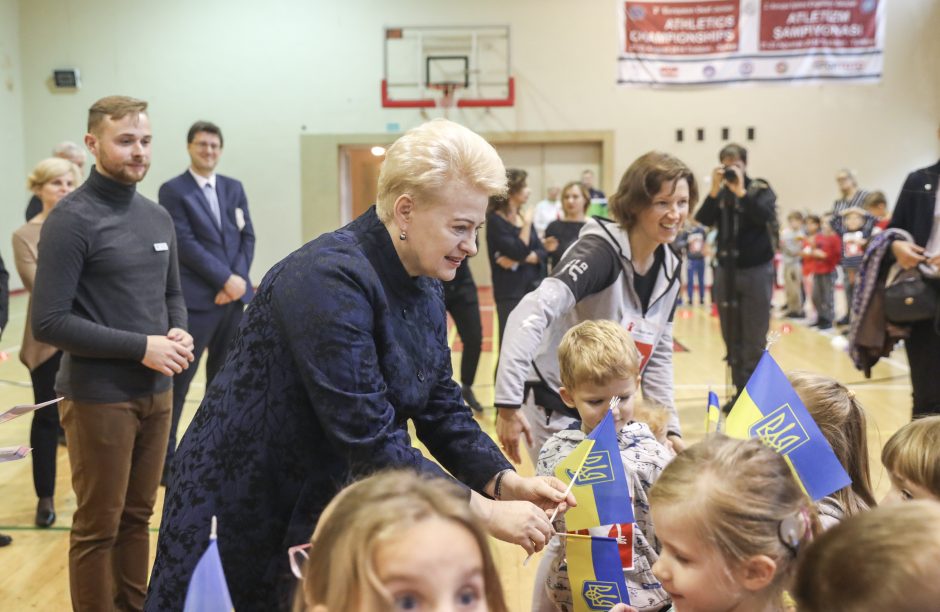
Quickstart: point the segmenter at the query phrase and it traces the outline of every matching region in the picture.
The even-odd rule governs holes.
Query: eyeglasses
[[[289,559],[290,566],[292,574],[298,579],[303,579],[302,568],[305,561],[309,559],[309,555],[306,551],[311,547],[311,543],[307,543],[293,546],[289,548],[287,552]]]

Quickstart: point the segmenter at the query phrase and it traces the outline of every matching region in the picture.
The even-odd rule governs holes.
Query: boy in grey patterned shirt
[[[639,381],[639,353],[628,332],[612,321],[588,321],[571,328],[565,335],[558,348],[561,379],[564,386],[559,391],[564,403],[578,411],[581,421],[570,428],[554,434],[542,447],[536,467],[538,475],[553,475],[556,467],[603,420],[614,397],[619,398],[613,409],[621,458],[633,500],[635,525],[608,525],[589,529],[591,535],[617,537],[623,544],[626,537],[632,537],[632,559],[630,545],[621,546],[621,554],[626,582],[632,605],[641,611],[660,611],[670,603],[669,597],[650,570],[657,559],[660,547],[650,515],[647,492],[674,455],[671,450],[659,442],[646,423],[637,422],[635,399]],[[542,591],[537,582],[534,609],[545,609],[547,601],[552,602],[556,609],[566,612],[573,610],[572,595],[568,579],[564,538],[554,538],[540,564],[537,580],[544,579]],[[555,520],[557,532],[565,532],[564,517]]]

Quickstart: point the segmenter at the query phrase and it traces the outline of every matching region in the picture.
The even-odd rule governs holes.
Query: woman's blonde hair
[[[35,192],[48,182],[64,174],[69,173],[73,174],[74,184],[76,188],[82,181],[82,177],[79,168],[72,162],[62,158],[54,157],[50,157],[39,162],[30,173],[27,179],[27,188],[31,191]]]
[[[578,189],[582,196],[585,202],[584,207],[584,212],[586,213],[590,206],[591,200],[589,191],[581,181],[571,181],[565,184],[560,193],[563,202],[566,193],[572,189]]]
[[[870,475],[867,436],[867,421],[865,412],[854,393],[833,378],[806,372],[792,372],[787,375],[791,384],[851,479],[851,485],[832,494],[848,517],[876,506]]]
[[[480,136],[467,128],[445,119],[435,119],[409,130],[389,147],[378,178],[377,211],[379,218],[386,223],[392,218],[394,204],[398,197],[407,192],[419,199],[426,197],[450,182],[458,182],[482,191],[488,196],[506,194],[506,170],[499,156],[493,147]]]
[[[764,555],[774,560],[777,569],[768,594],[773,597],[782,593],[794,571],[796,556],[818,528],[814,507],[797,482],[783,457],[756,439],[738,440],[715,434],[681,452],[665,469],[650,491],[650,504],[654,509],[663,508],[670,512],[681,512],[701,540],[718,552],[728,565],[736,565],[758,555]],[[785,525],[800,525],[803,529],[796,542],[784,543]]]
[[[889,438],[882,451],[881,460],[887,470],[913,483],[925,488],[934,496],[940,499],[940,415],[936,415],[917,419],[903,426]]]
[[[483,578],[488,609],[495,612],[508,611],[499,578],[485,532],[471,513],[469,505],[456,485],[443,479],[423,477],[413,472],[400,470],[383,472],[356,482],[338,494],[324,511],[311,541],[310,554],[303,567],[303,582],[295,597],[294,611],[301,612],[322,604],[330,611],[391,609],[392,601],[378,578],[374,562],[375,548],[386,540],[424,520],[436,517],[452,521],[465,528],[477,541],[483,560]]]
[[[685,163],[670,154],[653,151],[638,158],[631,164],[622,177],[617,191],[609,200],[608,208],[614,219],[622,226],[628,229],[632,228],[641,212],[652,205],[653,199],[665,184],[670,184],[674,192],[677,182],[681,179],[686,179],[689,190],[689,215],[698,201],[698,187],[693,173]]]
[[[866,612],[872,610],[898,612],[917,612],[936,609],[940,598],[940,583],[937,579],[940,566],[940,503],[922,500],[877,508],[846,520],[825,533],[807,549],[798,569],[792,593],[797,601],[800,612]]]
[[[629,333],[617,323],[607,320],[589,320],[574,326],[565,333],[558,347],[558,356],[561,382],[569,391],[583,384],[604,385],[615,379],[635,378],[639,374],[640,358],[639,352]]]

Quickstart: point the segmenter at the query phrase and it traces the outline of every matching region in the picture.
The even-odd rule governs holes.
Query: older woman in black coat
[[[194,566],[207,545],[211,516],[218,516],[218,546],[236,610],[274,610],[286,604],[289,587],[288,547],[308,541],[323,507],[348,481],[383,468],[408,467],[430,476],[447,477],[446,470],[467,487],[468,500],[496,537],[522,545],[529,552],[543,548],[552,531],[545,512],[561,502],[574,503],[559,480],[519,477],[461,402],[460,387],[453,379],[440,280],[451,280],[464,258],[476,254],[475,236],[484,219],[488,196],[505,191],[505,171],[496,151],[479,136],[454,123],[438,119],[410,131],[389,148],[379,179],[377,206],[347,226],[308,243],[273,267],[264,279],[242,323],[224,367],[215,378],[177,452],[169,484],[146,610],[180,610]],[[410,419],[420,440],[443,467],[426,459],[411,444],[407,424]]]

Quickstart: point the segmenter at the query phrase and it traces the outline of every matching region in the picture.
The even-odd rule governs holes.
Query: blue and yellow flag
[[[765,351],[755,370],[734,405],[725,422],[725,434],[738,439],[758,438],[785,458],[805,491],[816,501],[851,484],[850,478],[781,369],[769,353]]]
[[[607,415],[595,429],[565,460],[559,463],[555,470],[556,476],[567,484],[578,473],[572,464],[581,457],[580,453],[586,453],[586,458],[572,490],[579,505],[568,510],[565,515],[566,529],[571,531],[618,523],[634,523],[634,516],[629,488],[619,450],[612,411],[608,411]]]
[[[712,391],[709,391],[708,396],[706,413],[705,428],[706,433],[717,431],[720,419],[720,408],[718,394]]]
[[[602,610],[607,611],[617,603],[631,604],[630,602],[616,539],[612,538],[575,535],[566,536],[566,555],[569,580],[575,612],[582,612]]]

